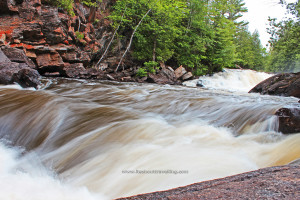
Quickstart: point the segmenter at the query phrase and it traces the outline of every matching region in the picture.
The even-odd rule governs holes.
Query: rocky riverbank
[[[283,96],[293,96],[299,98],[300,98],[300,72],[296,73],[283,73],[275,75],[265,80],[257,85],[252,89],[248,92],[251,93],[256,93],[272,95]]]
[[[171,200],[175,200],[218,199],[300,199],[300,171],[299,164],[296,163],[285,166],[265,168],[250,172],[228,177],[194,184],[170,190],[138,195],[133,197],[121,198],[118,200],[136,200],[140,199],[149,200],[161,200],[166,199]]]
[[[137,70],[139,66],[134,61],[129,54],[123,61],[118,71],[116,69],[127,45],[120,41],[104,57],[100,63],[97,62],[104,53],[113,35],[113,31],[110,25],[110,21],[106,18],[110,12],[110,8],[114,1],[108,0],[104,0],[100,3],[98,8],[91,8],[75,1],[74,8],[75,16],[70,16],[63,10],[53,6],[45,4],[40,0],[8,0],[1,3],[0,26],[0,45],[3,52],[11,61],[19,63],[25,63],[31,68],[37,70],[40,75],[45,76],[51,76],[73,78],[112,80],[130,82],[148,82],[162,84],[179,84],[185,80],[191,79],[193,75],[182,67],[174,69],[161,63],[160,68],[156,74],[149,74],[144,77],[137,76]],[[4,66],[5,60],[1,59],[0,62]],[[2,76],[5,76],[5,71],[1,70]],[[9,83],[1,81],[2,85]],[[21,54],[22,60],[17,57]],[[17,56],[14,52],[18,52]]]

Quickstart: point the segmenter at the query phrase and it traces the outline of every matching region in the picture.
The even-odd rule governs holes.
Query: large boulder
[[[300,133],[300,109],[298,108],[280,108],[275,114],[278,116],[279,124],[278,130],[283,133],[285,134],[294,133]]]
[[[14,84],[12,83],[16,82],[23,87],[32,87],[37,88],[40,83],[40,79],[39,81],[40,76],[38,72],[32,68],[28,67],[28,65],[24,63],[8,62],[0,62],[0,84],[6,84],[4,85],[10,84]]]
[[[84,68],[82,63],[75,63],[73,64],[65,64],[65,66],[63,67],[61,75],[62,75],[69,78],[81,78],[82,74],[86,74],[86,69]]]
[[[178,67],[175,71],[175,75],[177,79],[181,78],[183,75],[187,73],[186,69],[182,66]]]
[[[9,58],[5,55],[1,49],[0,50],[0,62],[10,62]]]
[[[160,73],[156,74],[148,74],[148,78],[145,80],[150,83],[165,84],[170,84],[172,85],[176,84],[176,80],[173,79],[169,77],[165,71],[161,71]]]
[[[25,22],[27,23],[22,23],[21,26],[13,30],[13,39],[22,40],[22,42],[26,43],[27,44],[36,45],[41,44],[45,44],[46,42],[44,38],[44,34],[42,32],[42,28],[41,23],[35,22]]]
[[[20,63],[26,63],[29,67],[35,69],[33,68],[37,68],[36,67],[33,61],[26,56],[24,51],[20,49],[8,47],[3,47],[5,48],[2,48],[3,53],[7,56],[10,61]]]
[[[39,81],[40,76],[38,72],[30,67],[29,67],[27,63],[23,62],[20,63],[16,62],[11,62],[7,56],[3,53],[1,49],[0,50],[0,84],[13,84],[15,81],[23,87],[33,87],[37,88],[40,83],[40,79]]]
[[[271,95],[286,96],[293,96],[299,98],[300,98],[300,72],[296,73],[288,73],[278,74],[267,79],[263,81],[250,90],[249,93],[258,93]]]
[[[0,3],[0,15],[2,14],[6,14],[12,12],[16,12],[18,11],[17,2],[14,0],[1,0]]]
[[[29,87],[33,87],[37,89],[40,84],[41,84],[39,78],[40,80],[40,76],[37,70],[36,70],[26,67],[20,70],[12,76],[13,81],[17,83],[24,88]]]
[[[64,63],[61,57],[57,52],[52,52],[54,53],[49,53],[37,55],[37,59],[36,59],[38,67],[38,69],[40,72],[42,74],[46,72],[56,72],[60,70],[64,65]]]
[[[14,83],[13,82],[13,76],[16,72],[17,74],[19,70],[22,69],[23,66],[18,63],[12,62],[8,61],[10,62],[0,62],[0,84],[5,84],[5,85]]]

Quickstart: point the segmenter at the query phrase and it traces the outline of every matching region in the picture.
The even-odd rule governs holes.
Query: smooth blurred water
[[[59,79],[44,80],[45,86],[40,90],[25,90],[12,86],[0,87],[0,137],[2,138],[0,148],[0,199],[108,199],[148,192],[168,189],[197,182],[226,176],[270,166],[286,164],[300,157],[300,134],[285,136],[277,131],[277,118],[274,114],[278,108],[289,106],[294,107],[299,106],[298,99],[288,97],[262,96],[258,94],[249,94],[245,91],[223,90],[162,85]]]

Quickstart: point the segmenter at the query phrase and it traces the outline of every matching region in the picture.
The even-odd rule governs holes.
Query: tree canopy
[[[113,22],[113,26],[115,29],[120,26],[118,33],[119,37],[128,40],[128,38],[146,12],[150,9],[152,10],[145,18],[135,33],[132,48],[132,54],[138,63],[145,63],[145,66],[157,66],[159,62],[164,62],[178,66],[182,65],[188,67],[197,75],[216,72],[221,70],[225,67],[236,67],[236,65],[252,68],[260,66],[262,57],[264,53],[257,34],[250,34],[247,29],[247,23],[240,19],[247,9],[243,0],[158,0],[154,1],[146,0],[118,0],[114,6],[110,18]],[[250,35],[240,40],[237,38],[242,38],[242,33]],[[150,71],[155,71],[155,68],[151,68]],[[247,43],[249,47],[244,47]]]
[[[300,50],[299,46],[300,42],[300,7],[299,0],[294,3],[287,4],[285,1],[281,0],[280,3],[286,5],[287,11],[292,14],[294,18],[290,18],[279,22],[275,19],[269,19],[271,28],[269,28],[269,32],[271,35],[270,46],[270,63],[266,70],[280,72],[300,72]]]
[[[112,27],[114,30],[114,35],[105,52],[110,49],[115,49],[114,45],[123,44],[128,44],[125,53],[128,52],[134,59],[135,63],[140,66],[140,74],[144,75],[149,72],[154,74],[161,62],[169,65],[175,67],[182,65],[186,67],[196,75],[201,75],[220,71],[224,68],[233,68],[237,67],[261,70],[280,72],[293,71],[293,72],[300,71],[300,50],[299,45],[300,41],[300,16],[299,12],[300,8],[299,1],[287,4],[284,0],[278,0],[278,3],[286,6],[288,12],[295,17],[278,22],[276,19],[269,19],[270,25],[268,31],[271,35],[270,46],[269,53],[261,44],[257,30],[252,33],[248,30],[247,22],[240,19],[247,10],[245,6],[244,0],[119,0],[113,1],[113,6],[109,18],[112,22]],[[43,0],[63,8],[72,13],[72,6],[75,0]],[[102,0],[80,0],[80,2],[88,6],[95,6]]]

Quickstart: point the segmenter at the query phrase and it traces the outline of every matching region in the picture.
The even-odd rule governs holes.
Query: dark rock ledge
[[[279,125],[278,130],[279,131],[285,134],[292,133],[300,133],[300,109],[298,108],[280,108],[280,109],[276,111],[275,115],[278,116]]]
[[[127,46],[126,42],[119,41],[117,46],[111,47],[110,51],[106,54],[98,65],[98,62],[104,53],[113,35],[113,30],[107,17],[110,13],[110,9],[115,1],[109,0],[99,1],[99,8],[89,8],[75,0],[74,9],[75,16],[70,16],[63,10],[49,5],[42,0],[1,0],[0,5],[0,46],[4,54],[9,58],[11,62],[20,63],[24,63],[28,66],[38,71],[41,76],[49,76],[88,79],[111,80],[125,82],[146,82],[162,84],[178,84],[193,77],[192,73],[187,71],[182,67],[174,66],[174,69],[161,63],[160,68],[155,74],[148,74],[143,77],[137,76],[138,69],[142,64],[137,62],[128,54],[116,72],[118,64]],[[11,80],[9,83],[5,82],[0,82],[2,84],[10,84]]]
[[[252,89],[248,93],[257,93],[271,95],[282,96],[286,96],[286,97],[290,96],[300,98],[300,72],[296,73],[283,73],[275,75],[265,80],[258,84]],[[275,115],[278,116],[279,126],[277,130],[285,134],[294,133],[300,133],[300,106],[296,106],[292,108],[281,108],[276,111]]]
[[[256,93],[272,95],[283,96],[293,96],[299,98],[300,98],[300,72],[296,73],[286,73],[278,74],[267,79],[263,81],[250,90],[249,93]]]
[[[24,57],[19,57],[20,59],[10,59],[5,55],[1,49],[0,50],[0,84],[11,84],[15,82],[16,82],[23,87],[32,87],[37,88],[40,84],[40,79],[39,81],[40,76],[37,70],[33,69],[31,65],[30,61],[24,54]],[[17,50],[15,53],[17,56],[18,54],[18,49],[14,49]],[[19,51],[23,52],[24,51],[20,50]],[[23,55],[22,52],[20,55]]]
[[[219,179],[208,181],[198,183],[165,191],[156,192],[118,199],[121,200],[161,200],[165,199],[170,200],[192,200],[201,199],[205,200],[218,199],[281,199],[289,199],[291,200],[300,199],[300,172],[299,163],[296,163],[285,166],[273,167],[261,169],[254,171]]]

